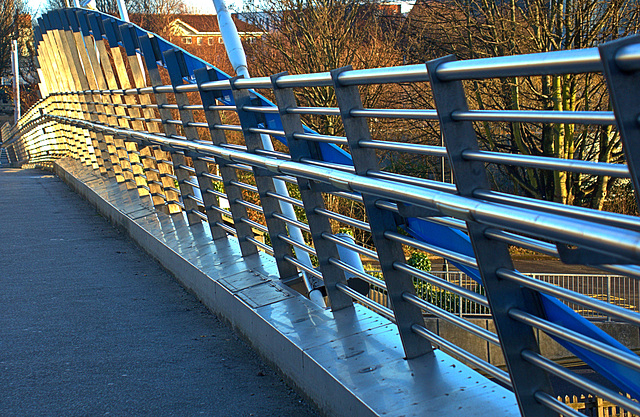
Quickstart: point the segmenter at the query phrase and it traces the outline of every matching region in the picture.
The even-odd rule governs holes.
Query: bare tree
[[[640,24],[638,3],[631,0],[523,0],[446,0],[442,2],[423,1],[415,5],[406,26],[406,52],[409,62],[421,62],[453,52],[463,59],[498,56],[590,47],[605,41],[636,32]],[[520,78],[474,82],[468,86],[470,105],[479,108],[566,110],[607,110],[610,104],[601,75],[587,74]],[[622,158],[620,139],[616,131],[610,128],[587,127],[570,124],[535,124],[511,123],[491,126],[487,123],[479,125],[477,131],[487,149],[571,159],[575,158],[606,162],[620,162]],[[610,178],[526,169],[501,167],[511,180],[508,182],[497,181],[496,186],[533,196],[565,203],[602,208],[607,194],[614,184]],[[415,94],[408,99],[417,99]]]
[[[25,4],[20,0],[6,0],[0,3],[0,70],[3,76],[11,72],[11,44],[13,39],[20,40],[20,33],[26,29],[25,24],[31,25],[30,19],[22,17],[28,16]]]
[[[395,46],[402,16],[391,9],[373,1],[339,0],[266,0],[259,11],[247,11],[248,21],[265,33],[261,40],[248,45],[248,50],[250,70],[258,75],[268,75],[286,71],[292,74],[299,74],[323,72],[350,65],[357,69],[396,65],[400,62],[401,58]],[[301,106],[335,106],[335,96],[332,88],[319,87],[302,91],[298,98]],[[306,117],[305,123],[322,134],[340,134],[342,128],[338,117],[329,116]],[[392,95],[389,90],[378,86],[362,88],[362,96],[365,106],[373,107]]]
[[[155,23],[165,21],[158,17],[165,16],[170,19],[170,16],[183,12],[187,9],[183,0],[126,0],[125,3],[129,13],[137,13],[156,16],[159,18],[149,19],[147,23],[154,24],[153,29],[161,29],[160,23]],[[119,11],[116,0],[96,0],[96,6],[99,11],[118,17],[119,17]],[[45,10],[53,10],[73,6],[73,0],[47,0]],[[148,30],[156,31],[151,29]]]
[[[130,14],[137,13],[141,22],[135,22],[145,29],[155,33],[162,34],[167,30],[171,22],[175,19],[178,14],[185,13],[187,8],[183,0],[133,0],[128,2],[128,6]]]
[[[11,44],[14,39],[18,41],[20,65],[21,91],[21,107],[25,109],[34,103],[38,98],[35,70],[35,66],[33,61],[34,49],[32,35],[32,25],[31,16],[25,2],[21,0],[6,0],[0,4],[0,76],[5,77],[11,76],[12,72],[11,65]],[[7,97],[13,95],[12,85],[1,86],[1,94]]]

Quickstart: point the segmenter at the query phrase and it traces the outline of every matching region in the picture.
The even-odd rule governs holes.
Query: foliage
[[[459,315],[461,307],[463,313],[473,313],[478,312],[478,306],[474,303],[467,299],[463,298],[460,304],[461,297],[456,294],[438,287],[430,283],[418,278],[414,278],[413,280],[417,296],[434,305],[447,311]],[[431,263],[426,252],[413,251],[410,255],[407,264],[425,272],[431,271]],[[484,290],[480,285],[476,284],[475,289],[476,293],[484,294]]]
[[[115,16],[119,16],[117,4],[117,0],[96,0],[96,6],[98,10],[104,13],[109,14]],[[53,10],[58,9],[69,7],[73,5],[73,0],[47,0],[47,1],[44,7],[45,11]],[[127,6],[129,3],[127,1]]]
[[[143,20],[140,22],[142,27],[155,33],[162,33],[164,27],[166,27],[175,14],[186,12],[187,8],[183,0],[127,0],[125,2],[129,15],[137,13],[145,16]],[[117,0],[96,0],[96,6],[98,10],[104,13],[119,17],[119,12]],[[73,0],[47,0],[44,10],[53,10],[68,7],[73,4]]]
[[[407,264],[423,271],[427,272],[431,270],[431,262],[429,258],[427,253],[423,252],[413,251],[407,261]]]

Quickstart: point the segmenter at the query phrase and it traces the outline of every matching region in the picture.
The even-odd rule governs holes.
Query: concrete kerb
[[[213,242],[206,227],[188,227],[183,216],[170,216],[155,210],[114,180],[101,177],[88,168],[71,159],[62,159],[55,164],[54,172],[109,220],[126,231],[136,243],[157,260],[213,312],[226,321],[243,337],[295,387],[327,415],[345,416],[390,415],[417,416],[440,415],[518,415],[518,408],[512,393],[484,378],[461,363],[438,351],[410,361],[404,360],[397,329],[392,323],[360,306],[335,313],[322,309],[278,281],[276,264],[265,254],[242,259],[237,243],[231,238]]]

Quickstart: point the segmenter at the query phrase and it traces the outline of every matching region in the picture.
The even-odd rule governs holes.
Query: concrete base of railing
[[[228,322],[269,362],[294,386],[326,414],[340,416],[511,416],[519,414],[514,395],[438,350],[413,360],[405,360],[397,328],[386,319],[360,306],[333,313],[317,306],[279,281],[274,261],[268,256],[262,254],[244,258],[240,255],[238,243],[232,238],[212,241],[207,224],[189,227],[183,215],[170,216],[157,211],[146,201],[133,192],[71,159],[63,159],[56,163],[54,170],[68,185],[94,205],[101,214],[126,231],[146,251],[170,271],[185,287],[194,292],[209,309]]]

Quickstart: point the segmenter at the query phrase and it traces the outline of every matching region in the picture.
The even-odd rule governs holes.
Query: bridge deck
[[[43,171],[1,169],[0,174],[0,406],[0,415],[188,415],[245,416],[254,415],[303,416],[316,414],[274,372],[264,365],[250,349],[155,262],[56,177]]]

